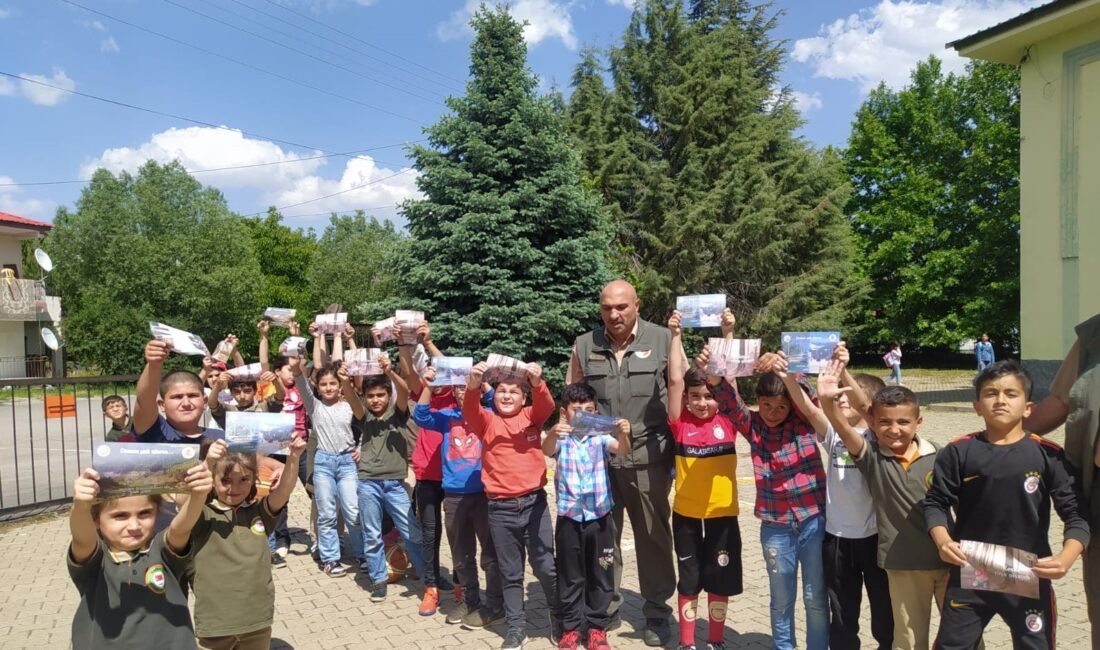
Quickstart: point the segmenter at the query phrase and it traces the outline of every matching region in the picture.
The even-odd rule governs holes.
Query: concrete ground
[[[336,648],[498,648],[504,631],[502,622],[481,631],[465,631],[445,623],[443,612],[431,617],[420,617],[417,612],[420,590],[418,584],[408,581],[392,585],[386,603],[369,603],[365,581],[354,572],[336,580],[321,573],[306,552],[304,529],[308,527],[308,501],[300,489],[291,503],[291,525],[296,539],[286,568],[274,572],[277,592],[273,648],[289,649]],[[7,587],[0,591],[0,648],[67,648],[72,616],[78,602],[77,592],[68,579],[64,560],[68,539],[67,521],[63,515],[0,528],[0,583]],[[739,438],[738,481],[742,531],[745,593],[730,600],[726,637],[728,648],[771,648],[767,581],[760,552],[758,521],[751,516],[754,494],[751,465],[746,445]],[[1058,639],[1060,648],[1089,647],[1089,637],[1079,561],[1070,574],[1056,584],[1058,599]],[[638,590],[638,567],[633,556],[633,536],[628,527],[623,537],[625,554],[623,625],[609,635],[614,648],[641,648],[644,622]],[[926,411],[923,434],[938,443],[979,428],[981,423],[973,413]],[[529,648],[550,648],[545,601],[537,582],[527,573]],[[1008,647],[1010,642],[1006,626],[998,619],[988,627],[985,638],[987,648]],[[866,647],[872,647],[866,606],[860,630]],[[800,602],[796,620],[801,647],[804,640],[804,619]],[[1051,532],[1052,547],[1061,548],[1060,521]],[[450,567],[450,555],[444,543],[442,566]],[[703,639],[705,625],[699,625],[699,639]],[[1060,433],[1052,438],[1061,443]]]

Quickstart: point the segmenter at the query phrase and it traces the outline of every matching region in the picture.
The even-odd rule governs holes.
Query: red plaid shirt
[[[792,407],[787,419],[776,427],[768,426],[758,412],[749,409],[733,386],[723,379],[715,392],[720,411],[728,417],[750,445],[757,493],[754,512],[756,517],[767,523],[790,524],[804,521],[825,512],[825,472],[813,427]]]

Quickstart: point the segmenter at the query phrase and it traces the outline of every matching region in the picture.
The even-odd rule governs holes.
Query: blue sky
[[[97,166],[132,171],[148,158],[180,160],[193,171],[199,179],[224,191],[231,209],[247,216],[278,205],[291,225],[323,227],[328,212],[360,209],[401,222],[394,205],[416,195],[415,175],[401,145],[423,138],[421,130],[446,111],[442,98],[463,93],[471,34],[466,24],[478,0],[0,0],[0,71],[24,78],[0,77],[0,211],[49,220],[59,206],[73,206],[83,183],[32,184],[86,179]],[[806,124],[800,133],[817,146],[845,144],[854,113],[869,89],[881,82],[902,87],[914,62],[933,53],[945,58],[948,69],[961,70],[964,62],[943,49],[943,44],[1042,4],[1037,0],[778,0],[774,8],[784,11],[774,37],[785,40],[788,59],[782,79],[795,95]],[[529,63],[544,89],[567,86],[581,47],[616,45],[629,19],[631,0],[512,0],[513,13],[528,20]],[[151,114],[67,93],[62,88],[176,116]]]

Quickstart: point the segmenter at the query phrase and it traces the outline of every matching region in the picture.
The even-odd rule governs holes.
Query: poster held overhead
[[[394,333],[395,317],[392,317],[375,322],[373,327],[379,331],[379,343],[383,344],[387,342],[396,340]]]
[[[261,455],[276,454],[284,454],[295,435],[294,431],[295,419],[293,413],[237,412],[227,412],[226,417],[225,439],[231,451],[242,451]]]
[[[113,499],[128,496],[187,492],[185,481],[187,471],[199,463],[199,444],[105,442],[96,447],[92,460],[92,468],[99,473],[100,499]]]
[[[315,318],[315,323],[321,332],[327,334],[341,334],[344,330],[347,320],[347,312],[332,313],[318,314]]]
[[[468,381],[473,363],[472,357],[434,357],[431,362],[436,371],[435,379],[431,382],[431,386],[442,386],[465,385]]]
[[[356,348],[358,349],[344,351],[343,360],[349,376],[362,376],[381,375],[383,372],[379,360],[385,352],[378,348]]]
[[[269,307],[263,312],[263,318],[269,321],[274,326],[278,327],[289,328],[291,322],[296,316],[296,309]]]
[[[286,356],[297,357],[305,356],[307,339],[304,337],[296,337],[292,336],[287,338],[279,345],[279,353]]]
[[[483,376],[485,380],[491,383],[503,381],[518,383],[527,383],[527,363],[505,355],[492,353],[487,356],[486,364],[487,368]]]
[[[834,350],[840,340],[840,331],[821,331],[817,332],[781,332],[782,351],[787,355],[789,373],[801,373],[818,374],[823,371],[831,359]]]
[[[395,310],[394,322],[401,327],[401,343],[409,345],[418,343],[417,330],[425,320],[424,312],[412,310]]]
[[[709,338],[708,342],[710,353],[707,368],[707,374],[729,378],[753,376],[756,362],[760,355],[761,347],[761,339],[739,339]]]
[[[676,302],[676,310],[680,312],[681,318],[681,327],[688,328],[719,327],[721,323],[721,316],[726,307],[726,297],[723,293],[698,295],[678,296]]]
[[[187,355],[210,356],[209,350],[202,340],[195,334],[154,321],[149,321],[150,330],[154,339],[168,342],[175,353]]]

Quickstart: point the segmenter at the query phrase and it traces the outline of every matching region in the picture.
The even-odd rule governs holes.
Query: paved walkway
[[[301,530],[308,522],[308,500],[298,493],[291,503],[291,526],[299,529],[286,569],[276,570],[277,601],[273,648],[289,649],[338,648],[498,648],[504,631],[501,623],[475,633],[445,624],[442,613],[426,619],[417,615],[419,587],[410,581],[391,586],[387,602],[377,605],[368,601],[365,583],[356,573],[337,579],[325,577],[307,555]],[[79,599],[68,578],[63,559],[68,541],[67,519],[61,516],[26,525],[0,528],[0,586],[0,648],[67,648],[72,615]],[[746,592],[730,601],[726,640],[729,648],[770,648],[768,586],[760,555],[758,522],[751,515],[754,491],[747,449],[739,438],[739,482]],[[1070,575],[1058,583],[1058,638],[1060,647],[1088,647],[1088,629],[1079,561]],[[609,635],[615,648],[643,648],[640,629],[643,625],[632,534],[628,528],[624,536],[625,560],[623,626]],[[972,414],[945,412],[927,412],[924,433],[931,439],[942,443],[954,435],[977,429],[981,422]],[[527,574],[529,648],[550,648],[545,602],[535,579]],[[988,648],[1007,647],[1010,643],[1005,625],[996,619],[987,630],[986,643]],[[866,647],[872,647],[866,615],[860,626]],[[1060,522],[1051,536],[1053,547],[1060,548]],[[800,639],[805,629],[799,603],[797,625]],[[442,565],[448,567],[451,560],[444,544]]]

